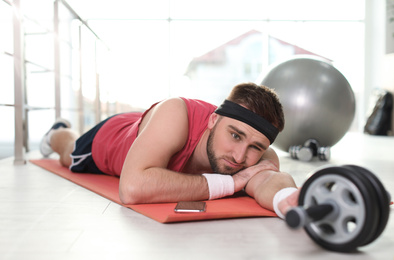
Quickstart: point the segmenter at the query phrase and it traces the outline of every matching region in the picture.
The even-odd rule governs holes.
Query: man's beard
[[[207,154],[210,164],[212,170],[216,173],[228,175],[233,175],[240,171],[242,169],[235,171],[234,172],[234,168],[228,166],[224,166],[224,169],[220,169],[219,165],[218,164],[219,159],[216,156],[213,147],[213,142],[215,134],[216,126],[214,126],[208,137],[207,144]]]

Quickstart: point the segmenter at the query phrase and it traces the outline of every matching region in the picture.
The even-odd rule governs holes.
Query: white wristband
[[[275,212],[280,218],[284,219],[285,217],[279,209],[278,206],[281,201],[286,198],[297,190],[297,188],[293,187],[288,187],[280,190],[274,195],[273,202],[273,208]]]
[[[206,179],[208,184],[209,194],[209,200],[220,198],[234,194],[234,182],[233,177],[229,175],[214,174],[204,173],[206,174],[202,174]]]

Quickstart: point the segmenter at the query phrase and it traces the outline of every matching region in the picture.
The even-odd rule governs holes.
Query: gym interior
[[[390,205],[394,195],[394,119],[392,95],[394,91],[394,0],[247,0],[243,1],[223,0],[143,0],[0,0],[0,109],[3,120],[0,132],[0,254],[2,259],[227,259],[365,259],[394,259],[394,220],[390,216],[394,206]],[[296,229],[277,217],[238,217],[179,222],[164,224],[112,201],[32,163],[43,158],[38,149],[41,138],[58,117],[69,119],[75,131],[82,133],[109,116],[128,111],[143,111],[156,101],[179,96],[201,99],[219,105],[233,86],[242,82],[254,82],[274,87],[282,100],[285,112],[286,125],[273,147],[279,156],[282,171],[290,173],[299,187],[306,187],[303,194],[305,207],[296,213],[303,223]],[[336,196],[327,200],[334,210],[320,218],[306,209],[327,197],[321,186]],[[341,221],[336,217],[346,213],[350,215]],[[350,239],[352,246],[344,247]]]

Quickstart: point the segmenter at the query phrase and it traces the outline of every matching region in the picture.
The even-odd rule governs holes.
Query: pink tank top
[[[93,140],[92,149],[92,156],[97,166],[101,171],[111,175],[120,176],[124,161],[131,145],[137,137],[138,130],[142,119],[148,111],[154,107],[157,103],[143,113],[139,112],[134,112],[117,115],[108,120],[100,129]],[[189,127],[189,135],[186,143],[182,150],[174,155],[169,162],[167,168],[174,171],[181,172],[189,159],[207,126],[210,115],[215,111],[216,106],[200,100],[182,98],[186,104],[188,113]]]

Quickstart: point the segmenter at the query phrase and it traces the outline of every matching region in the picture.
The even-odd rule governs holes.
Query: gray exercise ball
[[[321,146],[332,146],[338,142],[346,133],[350,127],[355,115],[355,97],[350,85],[344,76],[335,68],[327,62],[315,58],[297,57],[274,66],[266,75],[260,83],[275,90],[278,95],[283,106],[285,118],[285,128],[278,136],[273,146],[285,151],[288,151],[291,146],[298,145],[302,145],[309,139],[314,139],[318,141]]]

